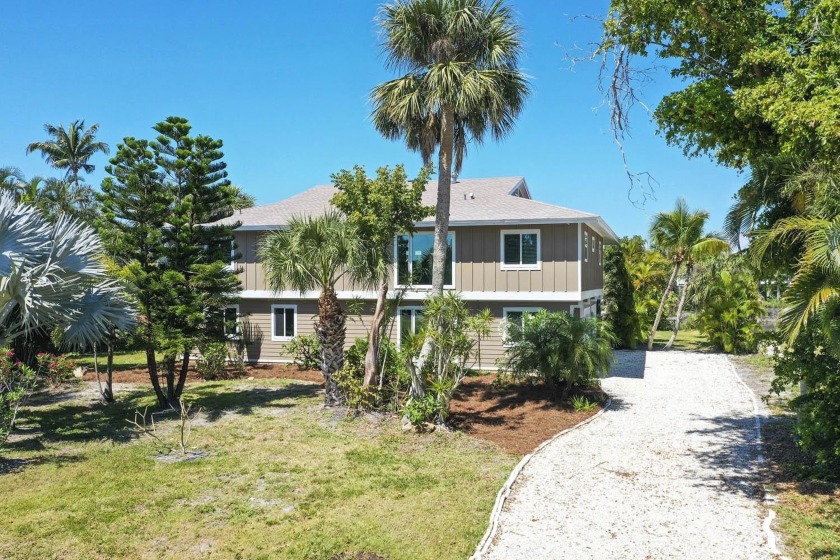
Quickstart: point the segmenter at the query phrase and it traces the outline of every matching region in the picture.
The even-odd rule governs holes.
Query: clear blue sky
[[[399,143],[383,140],[370,125],[368,95],[373,86],[393,76],[386,70],[374,19],[381,1],[325,0],[320,2],[110,1],[52,2],[20,2],[6,8],[0,23],[0,73],[6,80],[0,96],[0,164],[17,166],[28,176],[52,173],[36,154],[24,155],[30,141],[45,139],[43,123],[67,123],[77,118],[100,124],[100,139],[114,147],[125,136],[153,138],[152,125],[170,115],[187,116],[196,131],[224,140],[230,180],[256,196],[259,204],[277,201],[317,184],[327,183],[331,173],[361,163],[371,172],[379,165],[405,163],[410,174],[420,168],[420,158]],[[626,146],[632,168],[651,173],[657,180],[656,199],[639,208],[627,200],[628,181],[609,129],[609,116],[597,88],[598,63],[577,64],[573,71],[564,56],[575,44],[586,50],[601,34],[597,21],[570,18],[576,14],[604,15],[608,2],[523,0],[512,2],[524,31],[525,54],[521,66],[532,78],[533,92],[513,134],[499,144],[471,145],[462,177],[525,176],[535,199],[602,214],[619,235],[645,233],[652,213],[672,207],[677,196],[685,196],[690,205],[711,211],[710,229],[718,229],[743,177],[706,159],[688,160],[656,134],[648,116],[641,108],[634,115],[632,137]],[[664,72],[644,93],[652,106],[667,92],[678,87]],[[98,186],[108,159],[100,154],[93,162],[98,168],[88,181]]]

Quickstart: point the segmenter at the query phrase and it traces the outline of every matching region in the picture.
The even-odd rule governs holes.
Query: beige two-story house
[[[540,309],[569,312],[584,317],[597,314],[603,290],[603,245],[618,241],[615,234],[601,216],[533,200],[523,177],[504,178],[464,179],[452,184],[448,262],[445,277],[447,289],[457,291],[476,311],[489,308],[494,318],[491,337],[482,343],[482,367],[490,370],[505,351],[505,326],[512,321],[521,321],[523,314]],[[227,220],[241,224],[235,232],[237,259],[231,264],[238,268],[243,289],[240,304],[229,309],[229,320],[235,312],[247,323],[249,362],[284,362],[292,360],[285,346],[295,336],[313,334],[319,293],[275,292],[267,288],[263,267],[257,256],[258,243],[268,232],[285,227],[292,216],[325,213],[336,190],[333,186],[318,186],[283,201],[242,210]],[[397,345],[404,334],[415,331],[423,314],[423,302],[430,288],[434,219],[419,222],[414,236],[400,235],[394,239],[395,264],[390,282],[393,292],[402,298],[389,336]],[[363,299],[372,312],[375,293],[345,283],[335,286],[340,300]],[[368,317],[347,317],[347,345],[367,334]],[[424,203],[431,205],[436,201],[436,181],[430,181],[424,194]]]

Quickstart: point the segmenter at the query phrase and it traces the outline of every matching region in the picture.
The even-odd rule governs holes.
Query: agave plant
[[[16,203],[12,193],[0,193],[0,348],[17,338],[37,331],[50,332],[60,329],[64,345],[75,347],[90,347],[106,336],[112,328],[125,330],[134,323],[134,312],[118,284],[107,277],[105,267],[101,259],[102,252],[100,240],[94,230],[75,219],[63,216],[52,225],[32,206]]]

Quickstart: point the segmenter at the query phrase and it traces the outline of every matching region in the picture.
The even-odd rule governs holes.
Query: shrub
[[[758,321],[763,312],[755,280],[748,273],[726,270],[722,270],[708,285],[703,287],[702,292],[701,310],[697,318],[697,325],[702,334],[706,336],[712,346],[718,350],[729,353],[743,353],[754,352],[762,329]]]
[[[594,409],[598,406],[598,402],[591,401],[585,396],[580,395],[572,396],[571,403],[574,410],[579,412],[590,411]]]
[[[285,352],[293,357],[293,362],[301,368],[306,369],[320,369],[321,365],[321,347],[316,335],[302,335],[294,338],[285,345]]]
[[[611,331],[615,336],[615,343],[617,348],[632,348],[636,346],[639,327],[636,313],[633,282],[627,269],[623,248],[619,245],[610,245],[604,248],[604,319]]]
[[[199,349],[200,356],[196,361],[196,369],[198,374],[202,379],[209,380],[219,379],[224,377],[227,363],[228,351],[227,344],[220,342],[213,342],[202,345]]]
[[[343,368],[335,374],[335,379],[348,407],[360,410],[383,410],[394,412],[399,410],[401,398],[409,385],[409,378],[398,349],[389,340],[382,340],[379,354],[384,360],[380,367],[381,386],[372,384],[368,388],[363,387],[364,371],[364,361],[368,346],[368,338],[358,338],[345,353]]]
[[[772,386],[773,391],[780,393],[786,388],[802,382],[807,392],[791,401],[791,406],[800,413],[796,428],[800,446],[812,456],[821,475],[840,480],[840,373],[840,361],[835,352],[829,352],[830,344],[823,332],[810,323],[800,333],[791,345],[783,343],[776,346],[772,355],[775,377]]]
[[[7,349],[0,349],[0,446],[4,443],[10,432],[14,427],[18,410],[36,387],[38,377],[35,370],[16,360],[14,352]]]
[[[73,379],[73,374],[76,364],[73,360],[66,356],[43,352],[36,355],[37,370],[39,375],[41,376],[53,387]]]
[[[595,318],[580,319],[561,312],[550,312],[542,310],[534,314],[524,316],[522,324],[507,324],[510,348],[502,364],[503,369],[515,379],[528,378],[536,373],[544,382],[562,386],[563,396],[567,396],[572,387],[589,385],[608,370],[614,359],[612,348],[614,338],[603,324]]]

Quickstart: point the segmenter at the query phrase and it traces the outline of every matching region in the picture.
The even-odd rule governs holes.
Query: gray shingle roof
[[[615,234],[599,215],[532,200],[527,192],[527,186],[523,177],[505,177],[501,178],[462,179],[452,185],[450,215],[450,226],[462,225],[499,224],[582,222],[588,223],[598,230],[608,239],[615,240]],[[242,230],[276,229],[288,224],[289,218],[296,215],[310,215],[323,213],[330,205],[330,200],[337,191],[333,186],[326,185],[315,187],[277,203],[244,209],[219,223],[239,223]],[[424,204],[435,205],[437,193],[437,180],[432,180],[428,184],[423,196]],[[434,224],[434,215],[417,225],[425,226]],[[522,187],[523,197],[511,194],[518,187]]]

